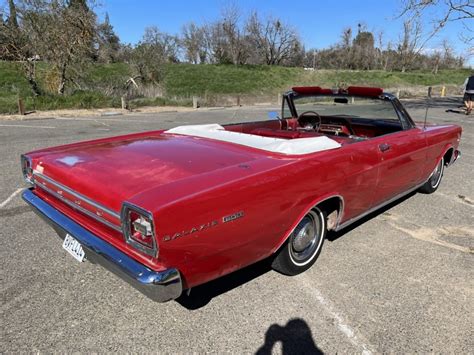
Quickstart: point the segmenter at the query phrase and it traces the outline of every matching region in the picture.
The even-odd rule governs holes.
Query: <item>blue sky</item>
[[[278,17],[295,27],[300,34],[306,48],[324,48],[339,41],[342,29],[351,26],[356,34],[358,22],[366,25],[367,29],[376,33],[383,31],[385,40],[394,42],[398,40],[402,25],[402,20],[394,18],[401,8],[400,0],[366,0],[360,1],[350,0],[328,1],[302,0],[296,1],[270,0],[243,0],[232,2],[240,8],[244,18],[254,9],[263,15],[270,15]],[[173,34],[179,34],[183,24],[193,21],[198,24],[212,22],[218,18],[223,7],[231,2],[225,0],[179,1],[143,0],[102,0],[97,12],[102,16],[107,12],[116,32],[124,43],[134,43],[138,42],[147,26],[157,26],[160,30]],[[467,55],[467,45],[459,39],[459,34],[463,29],[463,25],[459,23],[450,23],[439,35],[428,43],[427,50],[439,48],[443,39],[447,39],[458,54]],[[425,29],[431,28],[431,22],[442,8],[436,8],[423,19]],[[470,66],[474,65],[474,57],[469,60]]]

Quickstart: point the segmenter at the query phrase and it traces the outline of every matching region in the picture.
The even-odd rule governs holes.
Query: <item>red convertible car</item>
[[[23,192],[23,199],[54,228],[63,241],[63,248],[79,261],[88,260],[102,265],[154,300],[162,302],[179,297],[183,291],[266,258],[271,258],[272,266],[281,273],[294,275],[309,269],[320,253],[327,231],[338,231],[373,211],[415,190],[430,194],[438,188],[445,168],[459,157],[460,127],[452,125],[424,125],[415,123],[399,101],[379,88],[355,87],[337,90],[314,87],[296,87],[284,95],[281,116],[256,122],[223,125],[213,124],[182,126],[167,130],[152,131],[77,143],[30,152],[21,157],[23,176],[31,186]]]

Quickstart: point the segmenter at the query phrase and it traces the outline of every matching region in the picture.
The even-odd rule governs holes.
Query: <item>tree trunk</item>
[[[28,81],[31,88],[35,96],[40,96],[41,94],[41,92],[38,85],[37,81],[33,78],[28,78]]]
[[[66,78],[66,70],[67,66],[66,63],[64,63],[61,68],[59,81],[58,90],[58,94],[60,95],[64,95],[65,90]]]
[[[36,80],[35,65],[35,63],[27,60],[26,59],[23,63],[23,68],[27,78],[27,80],[35,96],[37,96],[41,95],[41,91],[38,84]]]
[[[14,2],[14,0],[8,0],[9,5],[9,9],[10,15],[8,19],[8,24],[14,28],[14,29],[18,29],[18,22],[17,17],[16,6]]]

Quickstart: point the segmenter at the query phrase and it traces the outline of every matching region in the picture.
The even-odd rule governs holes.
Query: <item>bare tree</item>
[[[432,38],[451,22],[461,22],[463,25],[463,30],[459,35],[464,42],[469,45],[468,51],[474,55],[474,28],[472,27],[474,16],[474,2],[471,0],[400,0],[402,4],[402,10],[398,17],[406,17],[410,20],[416,19],[426,14],[431,21],[433,26],[431,30],[427,35],[428,39]],[[436,9],[436,12],[432,11]]]
[[[184,53],[186,60],[194,64],[205,63],[207,59],[207,51],[206,46],[204,29],[191,22],[191,23],[184,25],[182,29],[182,37],[180,43],[184,49],[185,53]]]
[[[346,27],[345,29],[344,27],[341,37],[341,45],[342,49],[341,62],[342,68],[349,68],[352,57],[352,30],[350,27]]]
[[[58,95],[64,95],[67,82],[74,82],[76,78],[82,74],[82,65],[86,64],[93,56],[96,31],[96,16],[84,0],[25,0],[21,3],[22,27],[28,38],[30,51],[49,61],[55,74]]]
[[[303,46],[296,31],[291,27],[283,23],[280,19],[268,17],[264,22],[255,11],[247,21],[246,27],[250,44],[252,45],[251,50],[258,54],[264,64],[271,65],[281,65],[288,61],[295,53],[300,51]]]
[[[423,48],[423,44],[427,42],[422,43],[422,29],[420,21],[416,20],[405,20],[403,24],[403,32],[398,45],[398,49],[399,63],[401,71],[404,72],[409,69],[416,58]]]
[[[143,81],[158,84],[162,81],[165,73],[165,64],[171,62],[178,62],[179,52],[179,45],[176,37],[160,31],[155,25],[151,27],[147,27],[141,41],[131,50],[130,57],[130,61],[136,73],[136,78],[141,78]]]
[[[442,28],[449,22],[469,20],[474,18],[474,3],[470,0],[402,0],[402,6],[403,8],[400,17],[406,15],[412,17],[418,17],[435,6],[442,15],[438,18],[434,20],[434,30],[438,31]]]
[[[222,19],[218,25],[218,26],[222,26],[223,33],[225,37],[225,46],[229,56],[233,64],[244,64],[248,56],[245,35],[239,26],[240,16],[240,11],[234,3],[224,8],[222,14]]]
[[[179,42],[177,37],[160,31],[156,26],[146,27],[141,43],[150,46],[157,56],[161,57],[167,62],[179,62]]]
[[[385,60],[384,51],[384,45],[385,47],[384,40],[384,32],[385,31],[381,30],[377,32],[377,39],[376,58],[376,65],[378,69],[384,69]]]
[[[21,20],[21,11],[19,15],[17,10],[17,6],[13,0],[8,0],[9,15],[5,21],[2,20],[0,31],[0,51],[1,59],[17,61],[20,65],[30,86],[35,96],[40,95],[41,93],[36,77],[36,67],[35,63],[37,56],[33,55],[34,51],[29,40],[29,34],[19,23]]]
[[[204,47],[206,50],[206,55],[209,63],[228,64],[233,63],[232,57],[231,53],[229,49],[229,43],[228,34],[225,29],[224,25],[222,21],[219,21],[214,23],[208,24],[203,27],[204,39]]]

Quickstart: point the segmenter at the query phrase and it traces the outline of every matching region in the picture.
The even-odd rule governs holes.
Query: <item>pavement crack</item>
[[[463,195],[458,195],[458,198],[462,201],[470,205],[474,206],[474,202],[470,199],[467,197]]]
[[[6,209],[0,209],[0,218],[16,216],[26,213],[33,212],[33,211],[29,206],[25,205],[23,206],[19,206]]]
[[[411,222],[404,220],[403,226],[399,224],[400,217],[393,214],[386,215],[384,213],[382,219],[388,223],[392,227],[404,233],[409,236],[422,241],[428,242],[455,250],[470,254],[474,254],[474,247],[470,246],[460,245],[452,241],[459,238],[462,239],[467,238],[467,242],[471,242],[474,241],[474,230],[468,226],[452,226],[436,228],[427,227]]]
[[[438,191],[437,195],[442,197],[447,198],[458,203],[469,206],[470,207],[474,207],[474,201],[471,199],[465,196],[460,194],[456,196],[442,193],[440,193]]]

